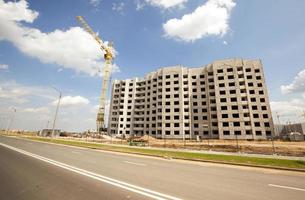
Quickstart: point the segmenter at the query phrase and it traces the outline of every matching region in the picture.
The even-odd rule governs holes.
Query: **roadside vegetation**
[[[114,145],[95,143],[80,141],[75,141],[60,139],[56,139],[35,137],[27,136],[28,139],[59,144],[88,148],[128,153],[155,156],[167,158],[193,160],[211,162],[228,163],[226,164],[242,165],[257,166],[275,168],[287,168],[303,170],[305,171],[305,161],[299,160],[290,160],[271,158],[265,158],[251,157],[239,155],[219,155],[203,153],[185,152],[178,151],[172,150],[161,150],[133,147]]]

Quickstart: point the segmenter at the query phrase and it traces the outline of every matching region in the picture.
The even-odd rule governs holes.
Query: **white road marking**
[[[126,163],[140,166],[146,166],[148,165],[142,163],[138,163],[127,161],[123,161]]]
[[[168,195],[148,189],[121,181],[108,177],[98,174],[82,169],[69,165],[50,159],[41,156],[19,149],[12,146],[1,143],[0,144],[0,145],[23,154],[40,160],[48,163],[74,172],[100,181],[106,183],[110,184],[114,186],[128,190],[142,195],[153,199],[162,200],[170,199],[171,200],[181,200],[181,198],[179,198]]]
[[[305,189],[293,187],[287,186],[278,185],[274,184],[268,184],[268,186],[273,187],[283,188],[288,189],[296,190],[305,192]]]

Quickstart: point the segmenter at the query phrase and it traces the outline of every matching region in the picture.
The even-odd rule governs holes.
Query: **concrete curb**
[[[169,157],[169,159],[181,160],[197,162],[202,162],[218,164],[232,165],[236,166],[240,166],[256,168],[260,168],[271,169],[289,171],[301,172],[305,173],[305,169],[289,168],[283,167],[269,166],[261,165],[257,165],[241,163],[237,163],[222,161],[218,161],[199,159],[184,158],[174,157]],[[61,144],[56,143],[52,142],[41,141],[33,139],[27,138],[21,138],[30,141],[40,142],[42,143],[53,144],[62,146],[78,148],[83,149],[89,149],[106,151],[113,152],[121,153],[126,154],[140,155],[144,156],[160,158],[167,158],[164,156],[158,155],[154,155],[136,152],[128,152],[117,150],[106,149],[91,147],[83,147],[71,145]]]

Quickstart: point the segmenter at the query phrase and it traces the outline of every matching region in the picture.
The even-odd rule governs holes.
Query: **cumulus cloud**
[[[1,124],[8,124],[11,117],[13,108],[16,108],[17,111],[15,115],[15,122],[12,126],[13,129],[28,130],[39,130],[46,127],[47,122],[53,120],[56,108],[56,104],[58,99],[58,94],[51,87],[27,85],[22,85],[13,80],[8,80],[4,81],[0,80],[0,118],[3,120],[0,125],[1,130]],[[87,98],[79,95],[73,96],[64,96],[62,99],[60,108],[58,114],[58,118],[56,126],[57,127],[63,130],[70,131],[82,131],[94,128],[95,126],[95,120],[87,120],[90,119],[95,119],[98,108],[95,104],[91,104]],[[107,101],[106,109],[109,110],[109,101]]]
[[[48,90],[47,88],[40,86],[28,86],[19,84],[14,81],[2,81],[4,82],[0,82],[0,100],[2,101],[6,100],[11,101],[15,103],[23,103],[28,102],[31,97],[41,97],[46,99],[50,99],[54,98],[52,96],[51,89]]]
[[[7,70],[9,66],[6,64],[0,64],[0,70]]]
[[[184,6],[182,5],[188,1],[189,0],[145,0],[145,2],[153,6],[158,7],[164,8],[167,9],[173,7],[180,6]]]
[[[188,0],[136,0],[134,1],[136,5],[136,10],[140,10],[144,8],[146,4],[154,7],[158,7],[164,9],[169,9],[174,7],[178,7],[182,8],[184,5]]]
[[[136,10],[138,11],[143,9],[145,5],[145,3],[141,0],[134,0],[134,2],[136,6]]]
[[[212,35],[221,36],[225,35],[229,29],[229,21],[232,9],[235,7],[236,3],[232,0],[209,0],[204,4],[196,8],[194,12],[185,15],[180,19],[174,18],[169,20],[163,24],[163,28],[167,37],[185,41],[190,42],[200,39],[204,37]]]
[[[100,5],[101,1],[102,0],[89,0],[89,3],[94,7],[98,7]]]
[[[65,96],[63,97],[62,97],[60,102],[60,106],[80,106],[87,105],[91,102],[86,98],[81,96]],[[59,100],[56,100],[52,102],[52,105],[57,105],[58,101]]]
[[[34,108],[25,108],[21,110],[22,112],[34,114],[44,113],[47,114],[50,112],[48,108],[46,107],[38,107]]]
[[[5,40],[10,42],[26,55],[39,59],[42,63],[50,63],[59,65],[65,68],[69,68],[78,72],[94,75],[99,74],[97,69],[103,66],[103,54],[98,45],[89,34],[79,27],[72,27],[66,30],[57,30],[47,33],[43,32],[36,28],[29,28],[26,23],[33,23],[39,14],[38,12],[30,9],[28,4],[25,0],[21,0],[18,2],[6,2],[0,0],[0,40]]]
[[[122,14],[123,14],[123,10],[125,6],[125,3],[123,2],[119,2],[121,3],[113,3],[112,6],[112,10],[116,11]]]
[[[305,92],[305,70],[304,70],[300,72],[299,72],[295,78],[294,78],[293,82],[287,85],[282,85],[281,88],[282,93],[285,94],[296,92]]]
[[[301,122],[305,119],[302,119],[302,115],[305,110],[305,95],[304,93],[303,97],[285,101],[271,101],[270,104],[274,119],[274,120],[278,118],[277,117],[278,114],[280,118],[280,123],[286,123],[288,120],[292,122]],[[276,123],[278,123],[277,119],[276,121]]]

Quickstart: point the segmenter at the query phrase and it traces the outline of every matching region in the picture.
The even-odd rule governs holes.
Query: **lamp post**
[[[51,88],[55,89],[59,94],[59,96],[56,108],[54,119],[52,128],[52,132],[51,136],[53,139],[54,135],[54,130],[57,117],[59,107],[60,103],[60,102],[62,95],[61,91],[54,87]]]
[[[150,144],[149,145],[150,140],[149,142],[150,138],[150,132],[148,132],[148,141],[147,139],[148,143],[148,148]]]
[[[208,139],[207,137],[208,145],[209,150],[212,150],[210,148],[209,137],[210,135],[208,133]],[[209,128],[208,124],[203,124],[203,129],[207,128],[208,129]]]
[[[239,150],[238,137],[235,133],[236,145],[236,151],[239,152],[241,152]]]
[[[276,153],[275,150],[274,139],[273,132],[271,132],[272,145],[273,151],[273,155],[277,154]]]
[[[5,130],[5,124],[6,118],[4,117],[0,117],[1,126],[0,127],[1,131],[4,130]]]
[[[12,117],[7,126],[6,129],[5,133],[8,134],[9,130],[10,130],[11,126],[13,123],[15,117],[16,109],[17,108],[13,108],[13,112]]]

